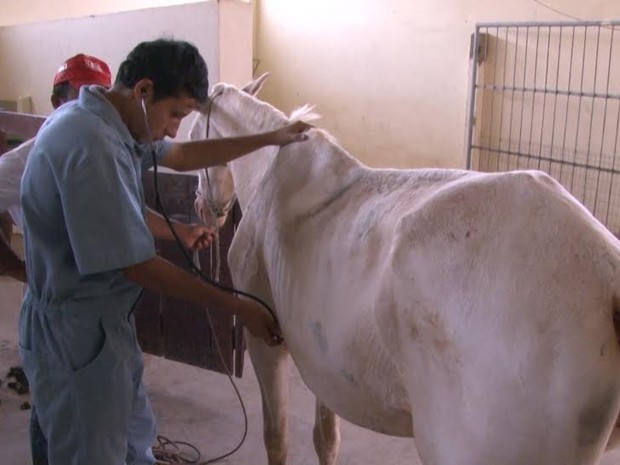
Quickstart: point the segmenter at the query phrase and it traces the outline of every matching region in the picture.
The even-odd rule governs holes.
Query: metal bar
[[[589,92],[577,92],[568,90],[550,89],[543,88],[521,87],[502,86],[500,85],[485,84],[485,85],[477,86],[485,90],[504,91],[510,91],[528,93],[563,95],[571,97],[581,97],[605,99],[611,99],[620,100],[620,94]]]
[[[526,37],[524,57],[523,85],[525,87],[526,76],[527,74],[528,54],[529,36],[529,32],[530,28],[526,26]],[[523,130],[523,123],[525,104],[524,100],[522,100],[520,121],[519,134],[519,138],[517,147],[517,151],[521,151],[521,145]],[[517,158],[517,169],[521,168],[520,167],[519,162],[520,158]]]
[[[584,41],[582,59],[581,67],[582,65],[581,73],[580,92],[583,92],[583,85],[585,69],[585,60],[587,40],[587,25],[584,30]],[[580,95],[579,100],[577,115],[577,122],[575,142],[574,157],[575,158],[577,157],[577,153],[579,136],[579,131],[581,111],[582,102],[582,98]],[[573,167],[571,174],[570,192],[573,192],[574,182],[574,165]]]
[[[562,50],[562,46],[563,26],[561,26],[560,31],[558,43],[557,60],[557,67],[555,85],[556,90],[559,86],[559,79],[561,64]],[[552,128],[551,141],[550,145],[551,149],[550,156],[553,160],[553,152],[555,139],[556,117],[557,113],[558,95],[555,95],[553,111]],[[549,173],[551,173],[552,166],[550,162],[549,167]]]
[[[543,94],[542,117],[539,146],[539,150],[542,154],[543,143],[545,124],[547,93]],[[551,43],[551,29],[549,26],[548,31],[548,35],[547,50],[545,70],[545,83],[544,85],[546,89],[548,83],[549,67],[549,63]],[[539,159],[537,169],[541,169],[541,159]]]
[[[566,146],[566,139],[568,128],[568,112],[570,104],[570,95],[567,99],[565,119],[564,126],[564,133],[562,147],[562,163],[560,169],[560,183],[563,179],[564,168],[565,164],[564,164],[566,152],[565,150]],[[575,26],[572,27],[571,47],[569,65],[568,87],[570,90],[572,79],[572,73],[574,54],[575,32]]]
[[[615,139],[613,154],[612,170],[615,172],[616,161],[616,157],[618,145],[620,130],[620,103],[618,108],[616,128]],[[611,200],[612,195],[613,177],[609,186],[608,195]],[[609,210],[608,208],[605,224],[609,224]]]
[[[595,101],[596,100],[592,99],[592,110],[590,114],[590,122],[588,134],[588,141],[586,153],[586,165],[590,166],[590,161],[592,137],[593,126],[594,122],[595,108]],[[596,90],[597,83],[598,69],[598,62],[600,46],[600,25],[597,32],[597,37],[595,59],[593,82],[593,90]],[[589,172],[586,170],[585,178],[584,183],[584,200],[587,196],[586,186]]]
[[[577,26],[583,27],[594,26],[599,26],[603,27],[608,26],[620,26],[620,20],[603,20],[601,21],[551,21],[541,22],[533,21],[511,22],[482,22],[476,23],[476,27],[496,28],[497,27],[538,27]]]
[[[500,152],[506,155],[512,155],[534,160],[536,160],[540,158],[544,161],[553,161],[551,158],[543,156],[533,155],[532,154],[507,150],[501,150],[495,149],[491,147],[487,147],[481,146],[474,144],[472,148],[479,150],[486,150],[494,152]],[[598,168],[595,166],[590,166],[583,163],[573,162],[567,161],[566,164],[573,167],[586,169],[593,168]],[[606,173],[616,174],[620,174],[620,169],[616,170],[615,168],[606,168],[602,167],[601,170]]]
[[[489,135],[489,145],[492,146],[493,144],[493,129],[495,118],[494,120],[495,97],[495,93],[492,93],[491,104],[490,120]],[[496,40],[495,46],[495,57],[493,63],[494,63],[493,70],[493,82],[495,83],[497,80],[497,63],[498,51],[499,47],[497,45],[498,40]],[[487,157],[488,166],[490,167],[491,162],[489,153]],[[499,37],[499,28],[496,28],[496,37]]]
[[[503,123],[504,117],[504,109],[505,95],[502,93],[500,97],[500,116],[499,125],[498,142],[498,146],[501,150],[502,144]],[[508,57],[508,38],[509,28],[506,28],[505,40],[504,53],[504,59],[502,77],[502,81],[505,82],[506,78],[506,73]],[[497,166],[496,171],[499,171],[501,159],[498,155],[497,162]]]
[[[537,76],[538,70],[538,54],[540,38],[540,27],[538,27],[537,30],[536,45],[536,49],[534,58],[535,62],[533,82],[535,87],[536,85]],[[532,100],[532,111],[530,121],[530,131],[529,136],[528,151],[532,152],[532,137],[533,129],[534,115],[536,100],[536,96],[534,93]],[[529,168],[529,159],[527,164],[525,168]]]
[[[473,142],[473,131],[475,123],[476,95],[477,72],[478,68],[477,55],[478,52],[480,28],[476,27],[474,35],[473,46],[473,50],[471,64],[472,69],[471,74],[471,86],[469,98],[470,98],[468,120],[467,146],[466,159],[466,165],[467,169],[472,169],[472,151],[471,147]]]
[[[519,29],[517,26],[516,30],[516,34],[514,60],[514,64],[512,80],[513,86],[514,86],[516,82],[517,64],[518,60],[519,38]],[[512,135],[513,119],[514,103],[515,99],[514,96],[514,92],[512,92],[510,108],[509,130],[508,137],[508,148],[510,149],[512,146]],[[506,169],[509,170],[510,168],[510,156],[507,156]]]
[[[599,170],[597,174],[596,186],[594,202],[594,210],[596,211],[597,206],[600,181],[600,177],[603,160],[604,145],[606,132],[606,128],[608,108],[608,100],[605,100],[603,115],[603,121],[601,141],[601,145],[599,155]],[[607,77],[606,82],[606,92],[609,92],[610,81],[611,77],[612,56],[613,48],[614,30],[612,27],[610,42]],[[607,205],[607,210],[609,211],[611,200],[609,197]]]

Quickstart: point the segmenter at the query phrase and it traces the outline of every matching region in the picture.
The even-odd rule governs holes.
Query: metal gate
[[[620,113],[620,21],[605,22],[491,23],[478,24],[472,38],[470,95],[468,105],[467,168],[482,171],[505,171],[519,169],[537,169],[545,171],[561,183],[614,233],[620,232],[620,162],[617,158],[619,141]]]

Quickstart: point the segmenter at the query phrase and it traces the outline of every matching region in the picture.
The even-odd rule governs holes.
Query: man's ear
[[[150,97],[152,97],[154,84],[153,86],[153,80],[146,78],[137,81],[132,89],[132,93],[135,98],[140,101],[143,99],[147,99]]]

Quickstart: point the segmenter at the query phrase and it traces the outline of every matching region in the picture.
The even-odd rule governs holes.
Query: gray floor
[[[236,445],[243,432],[243,418],[240,406],[228,379],[224,376],[156,357],[146,356],[145,382],[158,420],[161,434],[172,439],[187,441],[199,448],[204,460],[226,453]],[[19,396],[7,388],[6,377],[9,367],[19,364],[17,349],[17,319],[21,297],[21,284],[0,277],[0,378],[3,382],[0,389],[0,464],[25,465],[30,463],[28,448],[27,429],[29,412],[19,409],[28,396]],[[362,429],[343,421],[340,465],[387,464],[420,465],[413,440],[385,436]],[[302,382],[297,372],[293,369],[291,375],[290,465],[313,465],[317,463],[312,444],[312,430],[314,414],[314,399]],[[240,450],[220,463],[240,465],[266,463],[262,440],[260,399],[256,380],[250,362],[246,359],[246,372],[241,380],[235,379],[248,411],[249,423],[248,437]],[[606,455],[601,465],[620,465],[620,448]]]
[[[186,441],[198,447],[204,460],[224,454],[236,446],[243,433],[243,414],[237,398],[227,377],[183,364],[146,355],[145,381],[158,421],[160,433],[168,438]],[[17,348],[17,320],[22,285],[5,278],[0,278],[0,399],[0,465],[30,465],[27,437],[29,411],[20,411],[20,406],[29,397],[20,396],[8,389],[6,375],[10,367],[19,364]],[[419,464],[413,440],[385,436],[362,429],[342,421],[342,441],[339,465],[378,464]],[[314,398],[303,384],[297,371],[292,368],[291,373],[290,465],[317,465],[312,442],[312,431],[314,416]],[[250,363],[247,358],[244,378],[235,380],[246,406],[249,422],[247,439],[239,451],[219,463],[239,465],[252,464],[267,464],[262,441],[260,396],[256,379]]]

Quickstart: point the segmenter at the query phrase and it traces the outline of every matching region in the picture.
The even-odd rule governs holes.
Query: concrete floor
[[[198,447],[204,460],[222,455],[235,447],[243,435],[243,415],[239,402],[229,381],[226,376],[156,357],[145,355],[145,382],[158,422],[160,434],[171,439],[186,441]],[[28,426],[29,412],[19,409],[28,396],[19,396],[7,387],[6,375],[11,366],[19,365],[17,346],[17,321],[21,299],[21,285],[14,281],[0,277],[0,400],[0,465],[30,465],[28,443]],[[343,421],[341,431],[342,442],[339,465],[379,464],[397,464],[420,465],[412,439],[395,438],[367,431]],[[289,465],[317,465],[312,440],[312,431],[314,419],[314,398],[302,382],[298,373],[293,367],[290,378],[290,402],[291,408]],[[246,441],[234,455],[219,462],[232,465],[267,464],[262,439],[262,416],[258,386],[250,361],[246,358],[244,377],[235,381],[247,408],[249,425]]]
[[[159,425],[160,433],[170,439],[186,441],[198,447],[204,460],[224,454],[236,446],[243,433],[243,415],[236,396],[227,377],[190,366],[146,355],[145,381]],[[10,366],[19,365],[17,346],[17,320],[21,298],[21,284],[0,276],[0,378],[3,382],[0,388],[0,464],[21,465],[30,464],[28,445],[28,425],[29,411],[20,411],[20,405],[28,398],[16,394],[7,388],[6,377]],[[340,465],[392,464],[420,465],[413,440],[386,436],[368,431],[342,421]],[[303,384],[297,371],[293,368],[290,376],[291,404],[289,465],[317,465],[312,442],[312,430],[314,418],[314,397]],[[239,465],[267,463],[262,441],[260,397],[257,382],[249,360],[247,358],[244,377],[236,382],[247,408],[249,423],[248,437],[240,450],[220,463]],[[601,465],[620,465],[620,448],[605,455]]]

